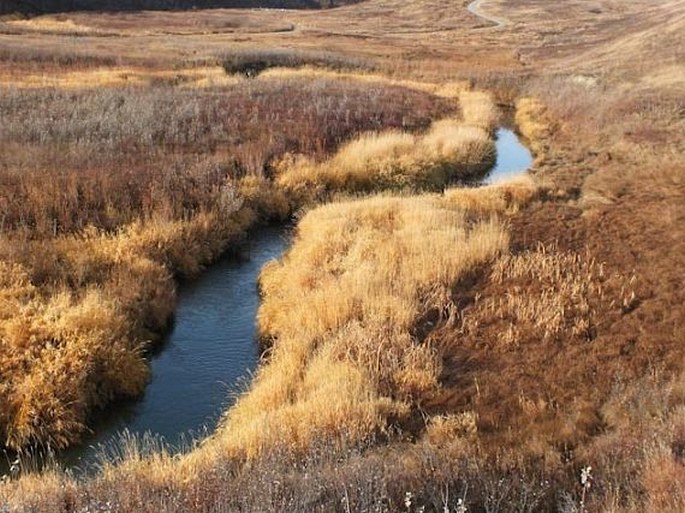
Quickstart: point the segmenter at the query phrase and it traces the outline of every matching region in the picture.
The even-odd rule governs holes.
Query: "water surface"
[[[491,184],[507,180],[522,174],[532,166],[533,162],[533,156],[526,146],[523,145],[517,136],[512,130],[501,127],[496,131],[496,162],[494,166],[484,179],[484,183]]]

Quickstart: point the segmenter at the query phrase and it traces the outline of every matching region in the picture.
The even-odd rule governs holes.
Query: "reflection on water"
[[[530,152],[519,140],[516,134],[511,130],[504,128],[498,128],[496,135],[496,164],[483,181],[487,184],[495,183],[509,179],[521,174],[531,167],[533,162],[533,158]]]

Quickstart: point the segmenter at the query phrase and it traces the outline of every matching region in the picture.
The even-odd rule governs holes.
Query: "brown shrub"
[[[205,91],[164,88],[139,88],[75,91],[6,89],[0,97],[4,118],[0,133],[3,144],[0,205],[4,211],[0,223],[3,230],[25,227],[34,237],[76,231],[91,225],[111,230],[140,218],[147,219],[159,216],[178,220],[214,207],[227,180],[249,174],[269,176],[271,163],[285,152],[324,155],[358,132],[385,127],[412,129],[425,127],[433,116],[450,109],[447,103],[425,94],[383,85],[363,85],[329,79],[316,81],[256,81],[232,87],[220,95]],[[52,180],[42,179],[47,171]]]

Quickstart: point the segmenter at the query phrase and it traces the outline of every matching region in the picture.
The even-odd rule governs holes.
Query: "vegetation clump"
[[[281,49],[259,50],[253,50],[235,51],[223,54],[218,58],[227,74],[242,74],[249,78],[255,77],[269,68],[300,68],[307,67],[322,68],[337,71],[373,71],[377,68],[372,61],[346,55],[323,51],[309,51]]]
[[[425,133],[417,135],[402,131],[392,131],[365,133],[344,145],[330,158],[321,162],[301,157],[290,157],[277,165],[277,183],[296,197],[304,198],[304,202],[322,198],[337,192],[366,192],[389,189],[400,190],[441,190],[451,182],[475,180],[491,168],[495,161],[495,147],[491,133],[497,118],[491,98],[485,93],[463,92],[458,100],[463,118],[447,118],[433,122]]]
[[[270,346],[269,361],[260,369],[249,392],[229,412],[216,440],[252,456],[273,445],[285,434],[294,446],[308,448],[316,437],[334,437],[344,433],[352,444],[386,428],[389,416],[401,421],[439,388],[440,353],[425,337],[417,337],[420,320],[431,312],[438,312],[445,322],[450,315],[449,289],[472,268],[491,259],[506,248],[507,236],[501,225],[493,220],[470,226],[461,211],[447,208],[439,197],[410,198],[383,197],[332,204],[312,210],[300,221],[293,246],[282,262],[265,267],[259,281],[264,300],[257,315],[261,336]]]

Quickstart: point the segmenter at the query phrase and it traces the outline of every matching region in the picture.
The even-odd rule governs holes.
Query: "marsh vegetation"
[[[499,28],[443,1],[370,0],[341,9],[322,12],[212,11],[212,24],[249,20],[249,32],[207,32],[207,13],[87,14],[36,18],[28,24],[2,23],[0,139],[0,431],[7,446],[69,445],[86,429],[89,415],[117,396],[139,394],[148,378],[144,352],[165,328],[173,311],[175,278],[195,275],[219,255],[239,245],[258,224],[295,215],[297,226],[290,252],[261,271],[258,326],[265,355],[256,373],[213,435],[177,455],[149,440],[125,440],[119,458],[104,462],[100,472],[82,480],[62,471],[22,472],[0,485],[0,507],[15,511],[465,511],[679,511],[685,508],[683,322],[684,189],[682,179],[683,3],[570,1],[564,8],[533,0],[480,3],[480,9],[509,22]],[[516,125],[536,156],[531,176],[479,188],[456,187],[454,181],[481,174],[492,162],[499,105],[514,110]],[[154,58],[137,49],[140,35],[149,38]],[[73,37],[92,45],[73,53]],[[260,73],[244,73],[244,65],[257,62]]]
[[[84,430],[89,412],[119,395],[139,394],[147,378],[144,348],[163,331],[174,309],[174,276],[192,276],[241,239],[248,228],[260,222],[284,218],[297,207],[271,180],[273,162],[287,153],[325,154],[354,134],[382,127],[420,131],[434,117],[454,109],[446,101],[398,87],[358,87],[344,81],[286,81],[250,82],[226,91],[180,90],[165,86],[146,88],[59,90],[8,89],[2,97],[3,126],[2,223],[3,298],[2,395],[1,424],[6,445],[17,447],[36,442],[59,448],[75,441]],[[279,100],[285,95],[291,99],[286,108]]]

